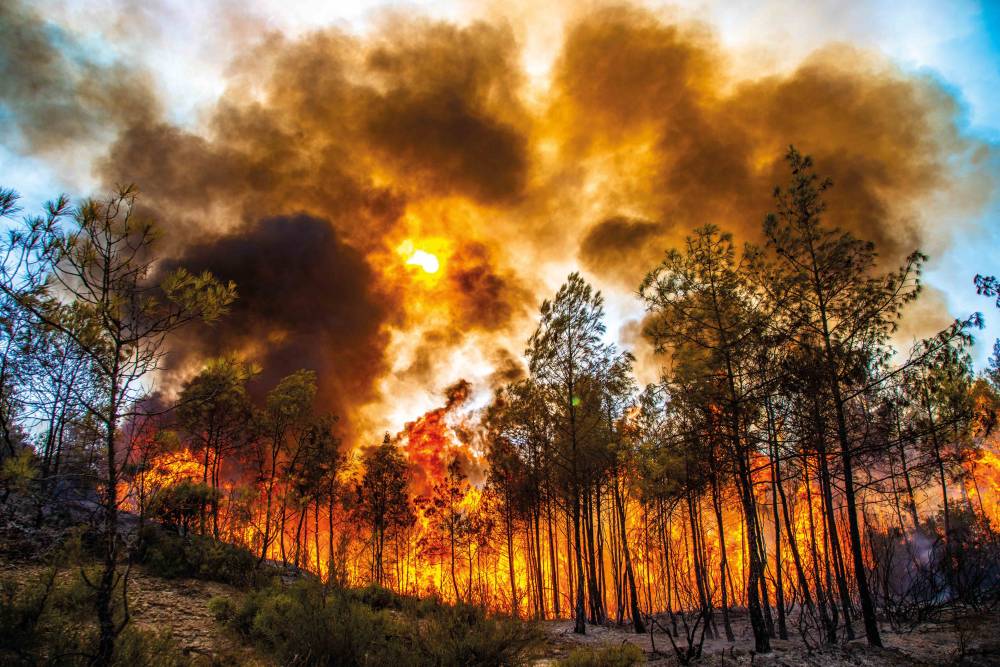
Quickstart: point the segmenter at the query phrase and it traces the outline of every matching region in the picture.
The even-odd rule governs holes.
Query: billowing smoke
[[[912,76],[846,45],[829,46],[815,53],[790,74],[743,81],[731,79],[723,52],[704,28],[664,24],[647,12],[619,10],[596,12],[570,29],[556,71],[554,99],[565,134],[561,141],[567,161],[593,161],[622,174],[608,185],[605,202],[580,248],[583,261],[593,271],[622,278],[633,288],[649,265],[621,260],[623,256],[648,258],[649,245],[662,249],[701,224],[715,223],[753,240],[769,207],[773,186],[788,181],[782,156],[790,143],[813,156],[819,169],[836,184],[828,196],[831,221],[876,242],[884,256],[893,263],[921,243],[921,221],[914,210],[924,195],[948,187],[953,159],[973,147],[957,132],[957,102],[930,76]],[[629,213],[653,220],[660,224],[618,217]]]
[[[151,121],[162,113],[148,78],[143,73],[122,64],[102,62],[69,34],[55,26],[43,23],[28,7],[13,1],[0,3],[0,141],[31,153],[48,153],[75,141],[91,141],[112,138],[117,129]]]
[[[175,262],[196,271],[208,270],[221,279],[237,283],[239,295],[228,316],[210,326],[192,328],[174,347],[174,365],[185,366],[184,361],[235,352],[256,361],[264,371],[256,383],[267,390],[284,376],[300,368],[316,370],[320,402],[336,414],[342,414],[358,403],[375,399],[371,378],[386,372],[385,348],[387,334],[383,325],[391,319],[400,295],[378,290],[379,282],[362,255],[339,238],[336,230],[326,221],[301,215],[260,219],[228,235],[189,245]],[[339,296],[326,300],[317,308],[317,298],[321,294]]]
[[[26,153],[107,135],[110,144],[94,167],[104,183],[136,182],[146,212],[161,220],[171,264],[209,270],[238,283],[240,298],[231,316],[211,330],[192,329],[173,343],[177,370],[189,369],[203,356],[235,350],[262,363],[270,380],[304,366],[318,371],[321,402],[370,439],[435,406],[440,394],[455,377],[470,378],[474,392],[523,373],[518,358],[538,304],[577,263],[605,290],[626,298],[663,252],[697,225],[713,222],[753,241],[771,204],[771,188],[787,179],[781,157],[790,143],[814,157],[820,171],[831,176],[830,219],[878,243],[886,262],[893,262],[923,241],[921,207],[928,197],[948,198],[955,173],[977,169],[973,153],[990,149],[961,134],[955,97],[931,77],[905,73],[879,57],[840,44],[823,47],[792,71],[740,78],[709,26],[672,22],[646,10],[624,7],[588,11],[569,23],[547,80],[529,77],[518,33],[501,19],[456,23],[395,16],[362,36],[331,27],[292,38],[275,34],[247,42],[229,69],[226,89],[196,123],[178,124],[167,117],[147,75],[126,63],[89,61],[82,44],[42,23],[25,7],[7,2],[0,11],[0,105]],[[434,262],[412,262],[418,250]]]

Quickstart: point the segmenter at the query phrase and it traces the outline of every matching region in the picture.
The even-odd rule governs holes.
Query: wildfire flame
[[[542,513],[537,534],[522,523],[514,527],[509,548],[504,542],[502,518],[480,480],[470,480],[470,470],[481,463],[462,438],[465,405],[470,397],[470,383],[459,382],[448,389],[446,402],[405,425],[394,437],[411,465],[410,495],[416,510],[416,522],[393,535],[386,547],[387,585],[404,593],[473,600],[497,609],[530,613],[531,597],[543,596],[546,616],[555,613],[554,596],[559,595],[561,616],[571,611],[572,564],[566,557],[571,544],[568,527]],[[675,609],[696,603],[696,569],[700,567],[707,594],[717,601],[726,586],[730,605],[746,605],[748,593],[736,583],[745,580],[748,566],[745,526],[738,504],[729,501],[733,489],[722,485],[717,518],[711,497],[696,498],[692,506],[644,507],[635,496],[627,496],[624,535],[629,544],[639,594],[645,607]],[[823,573],[831,564],[824,506],[815,461],[810,462],[803,476],[786,486],[792,536],[782,527],[780,553],[775,543],[772,523],[771,470],[766,457],[756,452],[751,456],[754,485],[765,529],[764,544],[769,570],[781,571],[787,582],[796,580],[788,540],[797,543],[807,579],[828,585]],[[334,558],[345,584],[360,585],[368,581],[369,544],[363,528],[353,524],[347,509],[320,507],[311,518],[307,511],[302,521],[287,521],[284,543],[302,547],[293,558],[304,567],[327,577]],[[205,461],[197,452],[183,448],[152,457],[121,493],[127,508],[136,512],[150,497],[186,480],[200,481]],[[968,474],[963,480],[968,498],[993,526],[1000,524],[1000,460],[994,440],[985,443],[966,464]],[[241,533],[226,532],[226,538],[259,552],[263,544],[264,511],[259,490],[225,481],[219,490],[226,516],[242,507],[249,516]],[[597,577],[622,577],[622,564],[611,554],[613,507],[604,506],[596,516],[599,543],[605,557]],[[458,459],[464,476],[446,507],[435,496],[448,483],[449,466]],[[464,532],[459,538],[441,532],[442,512],[448,513]],[[266,554],[275,561],[287,557],[272,532]],[[888,510],[868,509],[868,522],[894,522]],[[609,594],[608,615],[628,613],[624,602]],[[837,532],[842,543],[849,539],[837,506]],[[700,533],[701,564],[692,553],[695,532]],[[330,554],[340,539],[350,545],[343,553]],[[728,557],[728,571],[724,578],[720,569],[722,552]],[[277,480],[276,497],[284,493],[283,480]],[[240,493],[248,494],[240,506]]]

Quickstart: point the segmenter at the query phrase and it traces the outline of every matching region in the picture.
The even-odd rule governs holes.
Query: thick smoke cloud
[[[209,327],[195,328],[174,345],[175,357],[219,356],[235,351],[257,361],[264,372],[256,384],[266,391],[285,375],[301,368],[316,370],[320,403],[341,415],[354,405],[375,398],[371,379],[385,372],[386,334],[381,325],[392,317],[398,295],[377,291],[378,280],[362,254],[344,243],[328,222],[304,215],[263,219],[226,236],[188,247],[176,263],[198,271],[208,270],[221,279],[237,282],[239,297],[228,316]],[[317,295],[336,295],[317,307]]]
[[[364,123],[365,136],[397,173],[417,188],[428,188],[443,194],[463,194],[483,203],[501,203],[518,198],[525,185],[528,166],[527,139],[514,120],[523,116],[518,91],[521,81],[514,38],[508,29],[478,23],[464,30],[441,24],[400,27],[401,40],[386,41],[370,51],[365,60],[370,73],[386,90],[374,98]]]
[[[513,276],[505,275],[496,267],[488,247],[478,241],[464,244],[450,259],[451,268],[448,275],[449,290],[456,295],[454,319],[464,323],[467,327],[492,330],[501,328],[515,316],[528,314],[525,306],[530,300],[530,296]]]
[[[921,243],[920,221],[912,207],[922,196],[948,186],[952,166],[948,161],[970,149],[957,130],[958,109],[953,98],[931,77],[907,75],[874,57],[841,45],[822,49],[790,74],[736,82],[728,74],[722,51],[704,28],[666,25],[647,12],[615,10],[589,15],[571,29],[557,67],[555,112],[565,125],[563,144],[566,160],[612,160],[624,176],[613,186],[631,210],[664,224],[659,232],[651,225],[628,224],[607,210],[610,221],[596,222],[581,246],[581,258],[592,270],[634,286],[647,268],[619,260],[623,255],[634,256],[639,244],[664,247],[675,242],[693,227],[711,222],[755,239],[764,213],[771,209],[771,189],[788,178],[781,158],[790,143],[813,156],[820,170],[836,183],[829,197],[831,221],[876,242],[888,261],[895,261]]]
[[[787,178],[781,155],[793,143],[834,180],[829,212],[831,220],[877,242],[887,264],[924,242],[921,206],[931,196],[947,199],[956,173],[977,169],[972,154],[988,148],[961,135],[956,99],[932,78],[903,72],[880,58],[842,45],[827,46],[788,72],[741,79],[709,26],[669,21],[645,10],[623,7],[584,12],[569,25],[547,80],[529,77],[518,33],[500,19],[462,24],[394,16],[363,36],[330,27],[291,38],[275,33],[240,46],[224,91],[194,125],[169,122],[142,72],[125,62],[95,63],[65,34],[46,26],[20,5],[7,3],[0,10],[0,109],[29,152],[108,133],[114,139],[95,167],[104,183],[135,182],[146,212],[162,222],[170,264],[210,270],[237,283],[241,295],[231,316],[211,330],[194,330],[174,342],[177,372],[187,372],[204,356],[237,350],[261,363],[271,379],[302,366],[318,370],[323,406],[336,412],[367,435],[397,426],[370,420],[375,414],[415,415],[435,405],[433,393],[462,376],[484,389],[524,373],[518,358],[537,306],[578,263],[605,290],[625,299],[656,261],[694,227],[712,222],[755,241],[773,189]],[[410,265],[404,247],[434,251],[442,264],[436,273]],[[627,324],[621,334],[634,347],[637,325]]]
[[[664,231],[664,224],[642,219],[635,219],[622,216],[615,216],[602,221],[591,227],[583,237],[580,247],[580,256],[589,268],[597,274],[612,275],[630,264],[637,264],[641,267],[654,266],[662,252],[661,242]]]
[[[73,36],[54,26],[45,23],[28,7],[13,0],[0,4],[0,140],[17,144],[32,152],[51,151],[73,141],[84,141],[102,137],[116,129],[147,121],[159,115],[160,110],[149,80],[143,73],[123,65],[101,63]]]
[[[376,384],[389,372],[389,327],[408,331],[423,343],[399,376],[431,381],[441,360],[439,350],[461,343],[466,331],[499,332],[524,313],[530,296],[511,269],[499,266],[497,253],[473,234],[458,233],[430,220],[414,228],[407,209],[432,198],[457,198],[488,207],[518,199],[526,183],[528,160],[525,118],[517,94],[520,78],[513,37],[508,29],[481,24],[461,28],[441,23],[406,22],[387,27],[387,33],[366,43],[332,28],[292,41],[273,37],[236,62],[230,88],[210,115],[206,130],[198,133],[162,122],[138,123],[122,132],[101,165],[106,182],[136,181],[151,215],[168,222],[173,232],[166,240],[179,263],[209,269],[237,282],[241,296],[232,322],[205,336],[214,351],[230,347],[248,351],[272,374],[306,366],[318,370],[323,405],[351,419],[357,407],[378,398]],[[392,251],[403,239],[430,235],[449,238],[450,251],[440,280],[419,280]]]

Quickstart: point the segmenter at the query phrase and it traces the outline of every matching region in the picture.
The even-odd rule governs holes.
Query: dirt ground
[[[908,632],[897,632],[882,624],[884,649],[872,649],[862,639],[810,650],[790,627],[790,640],[772,640],[772,654],[760,655],[754,654],[752,636],[746,616],[735,612],[732,619],[737,641],[731,643],[721,639],[705,639],[702,658],[695,664],[716,667],[743,665],[832,667],[843,665],[880,666],[967,665],[971,667],[1000,666],[1000,614],[967,617],[960,623],[926,623]],[[147,575],[141,568],[134,568],[129,579],[129,597],[133,623],[146,630],[170,633],[180,649],[199,663],[212,664],[214,660],[230,664],[258,666],[267,664],[259,654],[241,642],[214,620],[208,608],[208,601],[215,596],[239,597],[239,592],[224,584],[192,579],[164,579]],[[547,639],[540,658],[533,663],[533,667],[549,667],[581,646],[598,646],[631,642],[644,650],[649,665],[665,667],[680,664],[666,634],[659,629],[652,634],[636,635],[626,627],[587,626],[587,635],[574,635],[572,621],[548,621],[543,625]],[[40,566],[23,563],[14,564],[0,560],[0,577],[27,577],[41,572]],[[72,572],[64,571],[60,576],[74,576]]]
[[[772,639],[772,653],[764,655],[754,654],[752,635],[746,618],[737,616],[733,620],[736,641],[731,643],[722,638],[704,641],[702,659],[695,664],[713,666],[736,665],[833,667],[841,665],[886,666],[965,665],[976,667],[1000,664],[1000,614],[963,620],[957,629],[954,623],[924,624],[909,632],[895,632],[886,625],[882,626],[884,649],[872,648],[862,639],[811,650],[789,628],[790,640]],[[680,664],[666,634],[658,630],[652,635],[636,635],[627,628],[594,626],[587,625],[587,635],[574,635],[572,621],[552,621],[545,624],[551,655],[537,663],[538,667],[550,665],[579,646],[595,646],[632,642],[645,651],[649,665],[663,666]]]
[[[169,631],[172,637],[185,655],[205,658],[207,663],[213,657],[225,655],[228,660],[250,665],[262,664],[253,650],[242,644],[215,621],[208,609],[208,601],[215,596],[239,597],[239,593],[232,588],[223,584],[192,579],[167,580],[149,576],[140,571],[133,570],[129,584],[131,613],[134,621],[142,629],[157,632]]]

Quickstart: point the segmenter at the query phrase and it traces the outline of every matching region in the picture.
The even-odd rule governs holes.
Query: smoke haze
[[[170,265],[206,269],[238,284],[240,297],[231,316],[212,329],[190,329],[174,342],[173,372],[180,376],[206,356],[235,351],[262,364],[270,381],[302,367],[316,369],[322,406],[340,415],[357,439],[371,441],[434,406],[459,377],[481,392],[522,372],[518,361],[538,306],[577,265],[613,299],[626,305],[642,276],[695,226],[713,222],[749,241],[757,240],[773,187],[786,179],[782,156],[790,143],[811,156],[836,185],[829,195],[830,220],[876,242],[887,265],[929,242],[924,206],[932,198],[975,210],[994,183],[983,156],[993,148],[962,133],[960,104],[944,85],[929,76],[906,73],[880,56],[843,44],[824,45],[793,68],[747,74],[748,67],[722,46],[713,27],[635,7],[593,7],[565,22],[545,76],[532,72],[518,24],[486,9],[478,20],[452,22],[390,15],[363,34],[338,25],[291,36],[265,30],[236,47],[220,96],[199,110],[198,123],[180,122],[165,111],[165,94],[139,64],[92,56],[83,37],[54,27],[16,1],[0,7],[0,106],[3,138],[25,154],[49,155],[82,142],[101,142],[93,172],[104,186],[133,181],[141,190],[143,211],[161,222]],[[635,346],[641,307],[636,303],[621,335]],[[409,262],[419,249],[441,262],[436,272]],[[979,189],[957,193],[959,172]],[[639,351],[643,367],[657,362]]]

